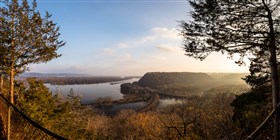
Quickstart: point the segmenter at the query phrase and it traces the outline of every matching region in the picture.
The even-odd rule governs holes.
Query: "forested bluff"
[[[245,91],[249,88],[241,78],[245,76],[245,73],[227,73],[229,74],[215,73],[210,74],[202,73],[180,72],[149,72],[144,75],[138,82],[130,83],[125,83],[121,85],[121,92],[125,94],[142,93],[152,93],[159,94],[163,96],[171,97],[184,98],[192,96],[201,96],[207,94],[211,94],[211,92],[220,90],[220,92],[228,92],[234,94],[239,94]]]

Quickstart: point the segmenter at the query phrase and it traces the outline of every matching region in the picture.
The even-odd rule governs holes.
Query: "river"
[[[133,78],[133,79],[121,81],[121,82],[108,83],[92,84],[69,85],[58,85],[44,84],[54,93],[58,93],[64,95],[70,94],[70,90],[72,90],[75,94],[80,96],[81,98],[81,103],[84,104],[89,104],[93,103],[99,98],[109,97],[114,100],[121,99],[122,99],[124,95],[120,92],[120,85],[123,83],[131,83],[139,80],[139,78]],[[107,114],[111,114],[119,111],[123,109],[138,109],[144,107],[146,104],[146,102],[138,102],[136,103],[132,103],[117,105],[113,105],[112,107],[103,109],[103,111]],[[160,101],[158,107],[161,108],[166,107],[164,106],[180,103],[183,101],[176,99],[170,99],[166,98],[164,99],[160,99]]]

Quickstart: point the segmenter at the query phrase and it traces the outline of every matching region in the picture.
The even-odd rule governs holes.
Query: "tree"
[[[29,78],[31,79],[27,79],[28,83],[28,87],[25,88],[21,83],[19,87],[21,91],[18,98],[16,102],[16,105],[31,118],[37,122],[38,123],[44,126],[51,118],[51,116],[54,116],[54,111],[56,107],[55,102],[55,95],[54,98],[52,94],[49,90],[44,84],[42,81],[39,81],[33,78]]]
[[[80,104],[80,97],[74,94],[74,92],[67,94],[67,97],[61,97],[57,94],[52,94],[52,92],[45,86],[43,82],[34,78],[27,78],[28,86],[26,86],[21,82],[15,82],[15,92],[19,92],[19,95],[15,103],[16,106],[29,117],[37,123],[50,130],[60,135],[62,135],[70,139],[86,139],[90,136],[91,132],[87,130],[89,120],[95,115],[95,113],[91,106],[87,107]],[[21,116],[16,116],[17,114],[13,115],[13,119],[18,120],[22,120]],[[0,122],[0,131],[1,129],[1,120]],[[18,127],[17,125],[13,127]],[[1,133],[0,138],[1,140]]]
[[[56,51],[61,47],[65,45],[65,42],[59,40],[58,37],[60,36],[59,29],[56,25],[52,20],[50,20],[51,15],[47,11],[43,18],[40,13],[37,9],[37,5],[36,1],[33,1],[31,8],[27,0],[22,0],[20,5],[18,0],[6,0],[0,2],[4,5],[0,9],[0,35],[1,65],[1,70],[5,71],[9,75],[10,81],[10,93],[9,97],[11,103],[14,103],[14,76],[29,69],[27,65],[35,63],[47,62],[51,60],[60,56]],[[8,140],[9,138],[9,130],[8,132]],[[8,130],[9,128],[9,122],[8,124]]]
[[[240,58],[235,62],[241,65],[244,64],[243,57],[248,57],[251,62],[250,68],[264,64],[269,67],[269,77],[271,78],[273,101],[274,109],[279,102],[279,84],[277,70],[277,54],[279,54],[280,26],[280,18],[279,14],[280,8],[280,2],[276,0],[189,0],[190,4],[194,9],[191,13],[193,21],[181,21],[182,34],[184,38],[184,46],[187,56],[193,57],[202,60],[206,58],[211,52],[217,52],[228,53],[229,57],[239,53]],[[274,139],[279,139],[279,114],[276,114],[274,118]]]
[[[167,139],[173,139],[171,138],[180,139],[208,139],[202,136],[205,133],[200,132],[199,135],[195,135],[198,134],[194,132],[196,128],[196,123],[200,121],[199,120],[201,116],[201,109],[195,105],[189,104],[188,103],[188,107],[186,103],[184,104],[172,106],[171,107],[166,109],[165,113],[162,114],[161,121],[163,123],[165,130],[166,128],[165,132]]]

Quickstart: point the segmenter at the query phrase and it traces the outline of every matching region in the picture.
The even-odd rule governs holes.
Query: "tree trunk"
[[[269,33],[270,42],[269,46],[270,56],[270,65],[271,73],[272,91],[272,96],[273,108],[274,110],[279,102],[279,83],[278,72],[277,67],[278,69],[277,62],[276,49],[277,49],[276,45],[276,41],[274,31],[273,21],[271,12],[267,6],[269,24],[270,34]],[[279,140],[280,136],[279,127],[279,121],[280,115],[279,117],[279,112],[277,111],[273,120],[274,126],[274,140]]]
[[[6,127],[7,131],[6,129],[7,135],[7,140],[12,140],[10,138],[10,134],[11,130],[10,132],[11,126],[10,122],[11,124],[11,108],[12,110],[11,106],[8,106],[8,113],[7,118],[8,116],[7,121],[7,129]]]
[[[3,87],[4,77],[2,72],[1,76],[0,85],[0,91],[2,95],[3,93]]]
[[[10,75],[10,95],[9,93],[10,101],[13,105],[14,103],[14,68],[11,68]],[[11,130],[11,112],[12,108],[10,105],[8,108],[8,113],[7,128],[7,140],[10,140]]]
[[[10,74],[10,101],[13,105],[14,103],[14,70],[12,67]]]
[[[272,99],[273,104],[273,108],[274,110],[279,102],[279,83],[277,69],[276,56],[276,52],[274,51],[276,50],[272,51],[270,59],[270,63],[272,84],[272,95],[273,99]],[[274,140],[279,140],[280,136],[279,138],[279,112],[277,112],[275,116],[273,121],[274,123]]]
[[[272,17],[272,13],[268,5],[266,4],[265,0],[261,0],[264,5],[267,12],[267,16],[269,24],[269,42],[270,62],[271,75],[272,91],[272,95],[273,109],[276,109],[276,107],[279,102],[279,83],[278,72],[277,67],[278,69],[277,63],[277,59],[276,48],[277,50],[276,44],[275,33],[274,29],[274,25]],[[278,140],[280,139],[279,124],[279,120],[280,116],[279,115],[279,111],[276,111],[276,113],[273,120],[274,126],[274,140]]]

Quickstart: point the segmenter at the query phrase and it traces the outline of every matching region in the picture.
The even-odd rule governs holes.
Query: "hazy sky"
[[[248,68],[236,65],[233,60],[227,59],[227,56],[215,53],[211,55],[204,61],[195,60],[184,55],[184,51],[182,47],[182,39],[179,35],[179,25],[178,20],[184,20],[189,19],[190,8],[186,0],[37,0],[39,10],[43,12],[48,11],[53,15],[52,18],[60,27],[61,39],[67,42],[66,46],[62,47],[59,51],[63,56],[51,61],[46,64],[38,64],[30,66],[32,72],[63,73],[85,73],[93,75],[142,75],[147,72],[158,71],[178,71],[201,72],[248,72]]]

